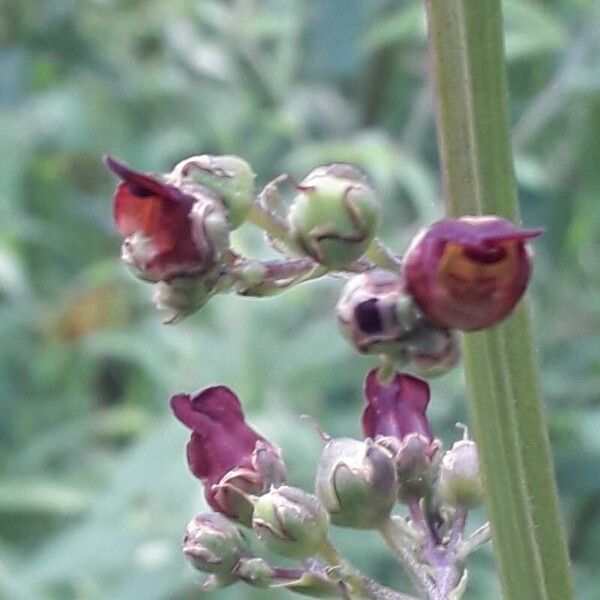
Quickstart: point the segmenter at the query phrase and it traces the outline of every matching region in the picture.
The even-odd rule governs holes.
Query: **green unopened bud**
[[[334,524],[345,527],[364,528],[378,528],[389,516],[397,497],[397,478],[393,455],[388,449],[369,440],[363,442],[349,438],[339,438],[328,441],[321,455],[316,477],[316,492],[329,513]]]
[[[173,172],[173,176],[199,184],[209,189],[219,197],[228,210],[228,218],[231,229],[235,229],[243,223],[252,205],[255,194],[255,175],[248,163],[240,157],[233,155],[226,155],[218,156],[206,154],[189,158],[177,164]]]
[[[257,535],[271,551],[287,557],[301,559],[306,558],[318,552],[325,542],[327,530],[329,526],[329,516],[317,497],[302,490],[291,486],[280,486],[256,500],[253,517],[253,529]]]
[[[268,562],[262,558],[257,557],[241,559],[236,565],[233,573],[236,578],[243,581],[248,584],[257,587],[268,587],[273,583],[275,576],[274,570]]]
[[[247,546],[240,532],[231,522],[221,515],[216,513],[206,513],[196,516],[187,526],[182,546],[182,550],[194,567],[200,571],[213,574],[216,582],[220,585],[227,585],[235,580],[232,571],[240,558],[247,555]]]
[[[294,200],[289,216],[292,238],[299,247],[318,262],[330,268],[341,268],[362,256],[377,232],[380,216],[380,207],[373,191],[363,174],[354,166],[343,164],[333,164],[319,167],[310,172],[298,186],[299,193]]]
[[[464,507],[471,508],[479,505],[482,500],[482,490],[480,476],[478,454],[475,442],[468,439],[464,439],[455,443],[442,459],[439,473],[438,486],[438,492],[441,499],[454,507]]]
[[[286,589],[307,596],[319,598],[339,598],[340,584],[329,576],[328,570],[316,562],[306,565],[307,570],[275,566],[270,564],[265,559],[253,557],[255,558],[244,558],[239,561],[233,571],[234,577],[254,587],[276,589]]]
[[[399,488],[399,500],[406,501],[413,498],[420,498],[425,496],[430,488],[435,468],[434,468],[440,445],[439,440],[431,440],[422,434],[413,432],[403,437],[401,441],[394,438],[382,438],[379,442],[394,450]]]
[[[213,273],[195,277],[178,277],[167,282],[163,281],[157,283],[154,289],[153,301],[158,310],[164,310],[168,313],[163,322],[167,324],[174,324],[197,311],[210,299],[215,292],[218,275]]]

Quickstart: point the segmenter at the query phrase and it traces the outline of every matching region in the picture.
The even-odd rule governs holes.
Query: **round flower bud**
[[[395,502],[398,490],[396,470],[392,453],[386,448],[369,440],[363,442],[349,438],[339,438],[328,441],[323,450],[318,466],[316,478],[316,492],[330,515],[333,523],[340,526],[366,529],[377,528],[388,518]]]
[[[440,327],[475,330],[492,326],[505,318],[513,309],[525,291],[531,270],[531,255],[526,245],[526,241],[541,234],[539,229],[520,229],[505,219],[493,216],[479,216],[443,220],[433,224],[415,237],[405,255],[403,265],[407,287],[421,310],[430,322]]]
[[[479,505],[482,500],[482,491],[477,448],[474,441],[467,439],[456,442],[452,447],[442,458],[437,485],[439,494],[441,499],[454,507],[464,507],[471,508]]]
[[[373,191],[363,174],[354,166],[343,164],[333,164],[319,167],[310,172],[298,186],[299,193],[294,200],[289,216],[292,237],[297,246],[322,265],[331,268],[341,268],[362,256],[377,232],[380,218],[380,207]]]
[[[217,195],[227,207],[228,219],[231,229],[235,229],[244,222],[254,200],[255,192],[255,175],[249,164],[240,157],[233,155],[224,155],[218,156],[207,154],[188,158],[176,165],[173,171],[173,177],[184,182],[193,182],[207,188]]]
[[[440,442],[429,438],[419,433],[410,433],[402,439],[398,447],[396,458],[397,471],[399,484],[399,497],[403,502],[413,498],[423,498],[430,489],[433,472],[432,467],[440,446]]]
[[[183,552],[197,570],[215,575],[220,585],[224,585],[233,581],[232,571],[241,557],[248,555],[246,542],[236,527],[224,517],[215,513],[207,513],[196,516],[187,526],[182,545]]]
[[[343,333],[360,353],[385,354],[392,360],[397,368],[408,368],[422,376],[435,376],[446,372],[457,364],[459,357],[458,342],[450,330],[437,327],[426,321],[406,289],[405,283],[401,275],[378,269],[374,269],[352,277],[344,287],[336,307],[337,319]]]
[[[329,525],[329,515],[317,497],[298,488],[287,486],[282,486],[272,490],[256,500],[252,523],[253,530],[269,550],[287,557],[299,559],[304,559],[318,552],[325,542],[327,532]]]
[[[162,321],[166,324],[174,324],[197,311],[213,296],[218,278],[216,272],[213,276],[196,278],[190,277],[183,277],[175,278],[167,282],[163,281],[156,283],[153,299],[155,306],[160,310],[168,311],[168,316]]]
[[[275,579],[274,570],[272,566],[265,560],[259,557],[245,558],[240,560],[235,567],[234,572],[236,579],[240,580],[250,585],[257,587],[269,587]]]

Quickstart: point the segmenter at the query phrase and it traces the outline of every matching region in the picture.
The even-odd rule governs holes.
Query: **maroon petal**
[[[496,242],[515,240],[525,241],[539,236],[543,233],[543,229],[520,229],[507,219],[495,217],[463,217],[459,219],[444,219],[431,225],[428,230],[428,234],[442,241],[451,242],[465,246],[479,246]]]
[[[363,432],[366,437],[374,438],[378,436],[392,436],[400,440],[410,433],[418,433],[424,435],[427,439],[432,440],[433,435],[425,413],[430,397],[429,387],[426,382],[410,375],[397,373],[389,383],[382,382],[379,378],[379,371],[376,367],[368,373],[365,382],[364,391],[367,402],[362,418]]]
[[[187,450],[188,463],[193,474],[208,484],[217,483],[228,472],[238,468],[252,468],[252,456],[258,441],[265,440],[246,424],[239,400],[231,390],[223,386],[214,386],[198,392],[192,395],[178,394],[171,398],[171,407],[177,419],[193,431]]]
[[[189,209],[193,206],[195,199],[191,196],[185,194],[176,187],[162,181],[154,175],[135,170],[123,163],[108,155],[104,157],[104,164],[128,185],[130,193],[138,197],[143,197],[156,196],[176,202]]]

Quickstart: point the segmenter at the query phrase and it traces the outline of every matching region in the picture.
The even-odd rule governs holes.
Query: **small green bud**
[[[215,292],[215,287],[219,277],[213,273],[195,277],[178,277],[167,282],[163,281],[157,283],[154,289],[153,301],[158,310],[165,310],[169,313],[164,320],[164,324],[174,324],[197,311],[210,299]]]
[[[389,516],[397,497],[398,486],[393,454],[386,448],[369,440],[363,442],[349,438],[339,438],[328,441],[323,450],[318,467],[316,478],[316,493],[329,513],[333,523],[340,526],[367,529],[379,527]]]
[[[228,210],[228,219],[232,230],[243,223],[253,203],[255,194],[255,175],[248,163],[240,157],[233,155],[224,155],[218,156],[207,154],[188,158],[175,166],[173,173],[174,177],[202,185],[210,190],[220,198]]]
[[[340,583],[331,578],[328,570],[317,562],[306,565],[306,570],[282,567],[272,565],[262,558],[242,558],[237,564],[233,572],[235,578],[244,582],[254,587],[276,589],[286,589],[307,596],[319,598],[339,598]]]
[[[231,522],[221,515],[216,513],[204,513],[196,517],[188,524],[182,545],[182,550],[196,569],[200,571],[213,574],[219,585],[227,585],[235,580],[232,571],[240,558],[247,555],[247,545],[239,530]]]
[[[341,268],[362,256],[377,232],[380,218],[380,206],[372,189],[361,172],[353,166],[344,164],[334,164],[318,167],[309,173],[298,187],[299,192],[294,201],[289,215],[290,227],[294,242],[305,252],[321,264],[330,268]]]
[[[406,435],[400,441],[396,438],[382,438],[378,441],[394,452],[399,488],[399,499],[405,502],[412,498],[421,498],[426,495],[430,488],[434,474],[438,453],[441,443],[438,439],[431,440],[420,433],[413,432]]]
[[[473,440],[465,439],[454,443],[453,447],[442,457],[438,481],[438,492],[441,499],[454,507],[465,507],[470,508],[478,506],[482,500],[482,491],[477,448]]]
[[[324,544],[329,523],[329,516],[317,497],[298,488],[287,486],[282,486],[272,490],[256,500],[253,517],[253,529],[256,534],[271,551],[290,558],[303,559],[315,554]]]
[[[273,583],[275,576],[272,566],[265,560],[259,557],[241,559],[237,564],[233,573],[236,578],[243,581],[248,584],[257,587],[268,587]]]

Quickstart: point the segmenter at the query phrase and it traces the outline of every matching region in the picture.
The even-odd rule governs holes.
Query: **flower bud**
[[[265,559],[258,557],[252,557],[240,560],[235,567],[234,574],[237,579],[241,580],[250,585],[257,587],[269,587],[275,579],[275,573],[273,568]]]
[[[403,267],[408,289],[425,316],[433,323],[441,327],[474,330],[490,327],[503,319],[510,313],[525,291],[531,270],[531,256],[526,244],[527,240],[541,235],[540,229],[520,229],[505,219],[493,216],[479,216],[443,220],[433,224],[415,237],[404,258]]]
[[[389,516],[395,502],[398,488],[395,467],[392,453],[384,447],[369,440],[363,442],[349,438],[339,438],[328,441],[323,450],[318,466],[316,478],[316,492],[330,515],[333,523],[340,526],[366,529],[379,527]]]
[[[482,500],[482,492],[477,447],[473,440],[465,439],[454,443],[453,447],[443,455],[439,472],[438,484],[438,491],[440,498],[454,507],[464,507],[471,508],[479,505]]]
[[[240,157],[233,155],[224,155],[218,156],[206,154],[191,157],[182,161],[174,168],[173,175],[183,181],[191,181],[206,187],[218,196],[226,206],[228,219],[231,229],[235,229],[243,223],[252,205],[255,194],[255,175],[248,163]]]
[[[345,164],[333,164],[316,168],[307,175],[298,187],[299,193],[294,200],[289,216],[292,237],[298,247],[321,264],[330,268],[341,268],[361,257],[376,234],[380,218],[380,207],[372,189],[361,172],[355,167]]]
[[[214,574],[219,584],[224,585],[233,581],[232,571],[240,558],[248,555],[247,544],[237,528],[231,522],[221,515],[213,513],[204,513],[196,517],[188,524],[182,545],[182,550],[196,569],[203,572]]]
[[[271,486],[281,484],[286,478],[285,467],[279,450],[247,425],[238,399],[231,390],[223,386],[215,386],[191,395],[177,394],[171,398],[171,407],[175,415],[181,422],[193,431],[187,447],[188,464],[193,474],[203,482],[207,501],[214,510],[249,526],[254,506],[252,496],[265,493]]]
[[[242,558],[235,567],[233,573],[236,579],[240,580],[254,587],[276,589],[284,589],[307,596],[321,598],[339,598],[340,584],[329,576],[328,570],[316,561],[305,561],[307,569],[298,569],[275,566],[270,564],[262,558],[254,557],[252,558]]]
[[[166,324],[173,324],[194,313],[210,299],[215,292],[215,287],[218,280],[218,274],[213,276],[196,278],[190,277],[179,277],[171,280],[158,282],[155,287],[153,302],[158,309],[168,311],[168,316],[162,321]]]
[[[121,257],[139,278],[148,281],[168,281],[177,277],[202,276],[218,268],[224,258],[229,247],[229,233],[223,204],[213,192],[200,186],[177,185],[168,174],[155,175],[136,171],[108,156],[105,164],[124,181],[117,188],[114,198],[114,218],[118,231],[124,238]]]
[[[456,333],[452,330],[434,326],[424,319],[420,319],[405,341],[407,355],[408,359],[406,367],[421,377],[433,378],[446,373],[457,365],[460,359],[460,345]]]
[[[451,331],[434,326],[425,320],[408,293],[402,275],[378,269],[374,269],[352,277],[345,286],[336,307],[338,322],[344,334],[359,352],[373,354],[386,354],[398,368],[406,367],[423,376],[434,376],[446,372],[456,364],[459,358],[458,343]]]
[[[403,438],[399,445],[396,455],[396,463],[399,485],[399,497],[403,502],[413,498],[423,498],[430,489],[433,472],[432,467],[441,443],[437,440],[431,440],[418,433],[410,433]]]
[[[269,550],[281,555],[292,558],[303,559],[315,554],[323,547],[329,525],[329,515],[317,497],[298,488],[287,486],[282,486],[272,490],[256,500],[252,522],[253,530]]]

